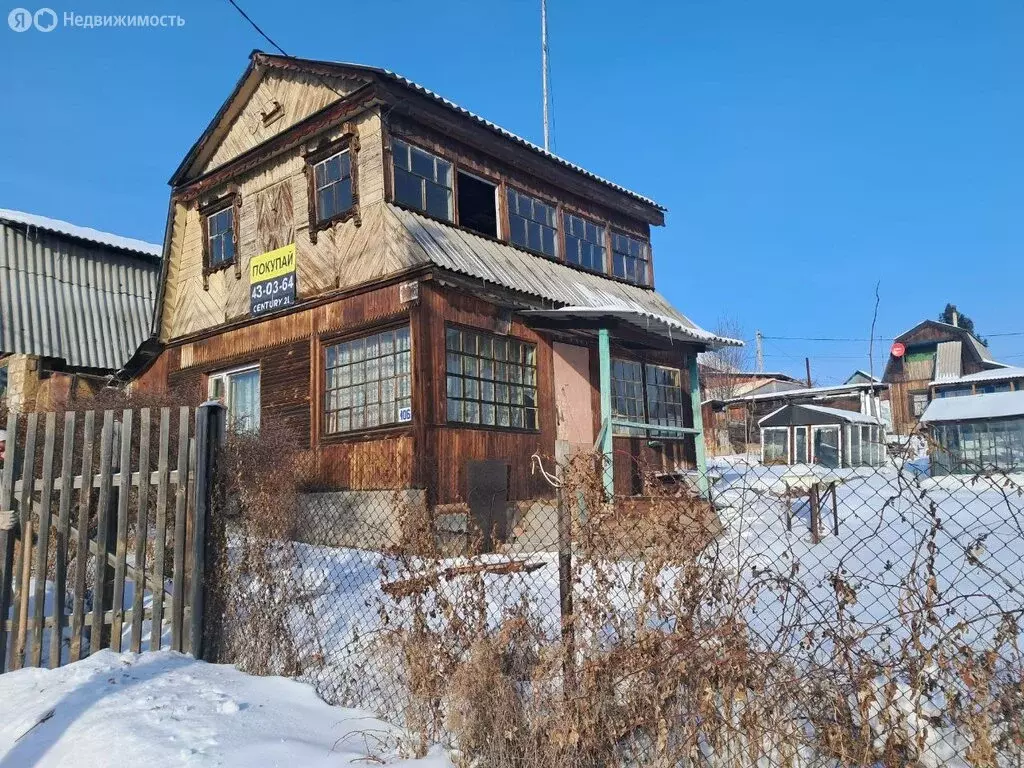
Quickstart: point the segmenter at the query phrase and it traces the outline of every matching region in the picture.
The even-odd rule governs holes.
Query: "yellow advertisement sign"
[[[254,284],[262,281],[274,279],[294,272],[296,267],[296,245],[293,243],[252,258],[250,262],[250,284]]]

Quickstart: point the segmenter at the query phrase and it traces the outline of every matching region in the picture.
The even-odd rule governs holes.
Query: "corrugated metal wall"
[[[63,359],[69,366],[116,370],[124,364],[148,335],[153,313],[159,275],[159,263],[151,258],[70,239],[44,230],[0,223],[0,352],[25,354]]]

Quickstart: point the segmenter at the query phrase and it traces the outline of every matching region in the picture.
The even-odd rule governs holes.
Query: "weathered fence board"
[[[197,499],[209,499],[211,476],[205,463],[197,473],[197,435],[220,434],[205,428],[207,419],[221,416],[220,406],[185,407],[57,414],[9,415],[7,453],[0,471],[0,511],[14,510],[16,523],[13,531],[0,530],[0,672],[27,665],[55,667],[109,647],[118,652],[125,645],[135,652],[163,647],[168,633],[172,649],[185,651],[198,646],[203,608],[193,612],[193,603],[202,597],[203,538],[208,510],[204,505],[202,523],[194,520]],[[210,445],[203,445],[203,459],[213,455]],[[170,595],[171,609],[165,612],[166,593]]]

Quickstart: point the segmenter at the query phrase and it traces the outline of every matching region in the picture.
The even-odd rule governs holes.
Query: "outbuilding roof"
[[[937,378],[930,383],[933,385],[966,384],[986,382],[1005,381],[1017,379],[1024,379],[1024,367],[1009,366],[1005,367],[986,370],[953,378],[943,379]]]
[[[58,359],[75,368],[115,371],[124,365],[148,334],[153,312],[159,272],[158,246],[43,217],[6,211],[0,213],[0,352]]]
[[[840,409],[808,404],[789,404],[760,419],[758,423],[759,427],[846,424],[857,424],[878,425],[882,423],[877,417],[855,411]]]
[[[1024,416],[1024,390],[1009,392],[973,395],[965,396],[938,398],[931,402],[920,419],[921,423],[933,423],[967,421]]]

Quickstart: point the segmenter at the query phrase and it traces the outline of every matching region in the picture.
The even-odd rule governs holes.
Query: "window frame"
[[[389,137],[388,148],[389,169],[386,175],[390,182],[390,201],[397,206],[446,224],[457,226],[457,179],[456,175],[459,167],[454,159],[436,151],[427,148],[401,134],[392,133]],[[400,169],[405,172],[415,176],[421,180],[421,188],[425,197],[425,183],[429,180],[411,170],[411,149],[416,149],[434,158],[441,160],[449,165],[451,175],[449,191],[450,195],[450,218],[441,218],[429,212],[426,207],[426,200],[424,196],[424,207],[420,208],[399,200],[397,196],[396,171],[395,142],[407,145],[410,149],[410,170]],[[496,210],[497,218],[501,218]],[[431,180],[430,183],[438,184]]]
[[[609,261],[609,276],[632,285],[648,288],[653,287],[652,270],[652,251],[650,239],[639,237],[620,228],[610,227],[608,231],[609,237],[608,257]],[[643,247],[644,255],[641,260],[644,266],[642,279],[638,282],[627,277],[616,274],[615,267],[615,239],[616,235],[638,242]],[[637,258],[630,255],[629,258]]]
[[[208,279],[209,275],[235,267],[236,277],[240,277],[240,260],[239,256],[240,240],[240,195],[236,189],[232,189],[223,195],[205,204],[199,206],[198,211],[201,220],[204,288],[208,290]],[[226,211],[231,210],[231,224],[232,258],[221,262],[215,265],[211,263],[209,222],[210,218]]]
[[[641,422],[653,425],[650,430],[625,427],[613,427],[613,437],[637,438],[646,439],[650,442],[662,442],[666,441],[685,442],[689,435],[675,433],[663,432],[656,429],[651,416],[651,404],[649,400],[650,384],[648,368],[653,367],[676,371],[679,376],[680,406],[681,426],[685,428],[685,406],[688,401],[683,385],[686,374],[684,367],[642,359],[613,354],[611,359],[612,409],[612,418],[623,418],[629,420],[635,420],[628,414],[622,415],[616,411],[615,376],[615,363],[640,366],[640,389],[643,412]],[[654,384],[656,388],[664,385]],[[629,400],[637,399],[629,396]]]
[[[562,231],[562,260],[568,266],[604,276],[609,276],[610,232],[611,228],[607,222],[602,221],[571,208],[560,206],[559,211],[561,217]],[[580,239],[574,235],[570,235],[566,220],[568,216],[583,221],[585,225],[589,223],[601,230],[601,241],[600,245],[602,252],[601,269],[595,269],[569,260],[568,238]],[[590,242],[583,239],[582,242]]]
[[[258,384],[257,393],[259,401],[257,405],[256,418],[257,423],[255,429],[242,431],[247,432],[257,432],[261,429],[262,415],[262,367],[259,361],[239,365],[229,368],[208,372],[206,376],[206,393],[207,399],[213,400],[217,399],[212,391],[213,383],[221,379],[224,383],[224,394],[223,399],[219,400],[225,408],[227,430],[233,431],[230,396],[230,379],[235,376],[255,371],[258,375]]]
[[[383,325],[367,325],[322,337],[318,340],[316,357],[318,390],[316,397],[311,400],[315,406],[315,432],[320,441],[329,443],[361,438],[369,434],[374,434],[398,432],[402,433],[409,432],[415,425],[417,418],[415,407],[416,395],[415,346],[415,338],[410,317],[405,316]],[[328,366],[327,361],[327,353],[329,348],[340,344],[370,337],[404,328],[409,329],[410,393],[411,420],[406,422],[395,422],[368,427],[332,432],[327,430],[327,420],[331,411],[327,406],[327,399],[331,391],[327,385]]]
[[[761,463],[765,466],[772,466],[793,465],[792,454],[793,453],[791,441],[790,427],[786,426],[780,426],[778,427],[765,427],[760,430],[761,435]],[[785,435],[785,448],[782,460],[769,463],[765,459],[765,448],[768,443],[767,436],[770,434],[781,433]]]
[[[316,244],[319,232],[332,227],[336,224],[351,220],[359,227],[361,223],[359,196],[359,175],[358,171],[359,145],[358,135],[353,132],[347,132],[338,139],[318,144],[315,149],[304,153],[304,171],[307,183],[308,233],[311,242]],[[318,164],[345,152],[349,155],[351,194],[351,205],[345,210],[323,220],[318,219],[316,199],[317,195],[315,169]]]
[[[911,390],[907,392],[908,417],[915,421],[919,421],[924,412],[927,408],[931,401],[931,392],[928,390]],[[922,395],[925,399],[924,406],[919,413],[915,413],[915,398]]]
[[[447,427],[459,429],[475,429],[528,434],[539,434],[542,430],[542,417],[539,399],[541,390],[540,379],[540,345],[536,342],[511,334],[500,334],[490,330],[455,322],[445,322],[444,327],[443,350],[444,356],[444,371],[443,406],[444,422]],[[449,419],[448,378],[450,374],[448,370],[448,330],[453,330],[487,336],[501,340],[513,340],[527,347],[532,347],[534,355],[534,381],[533,386],[535,403],[532,407],[536,413],[535,427],[518,427],[512,425],[511,411],[508,426],[498,424],[496,413],[495,424],[485,424],[482,419],[482,406],[490,401],[483,400],[482,389],[475,398],[459,397],[453,398],[462,402],[474,401],[481,406],[481,421],[475,422]],[[467,378],[476,380],[479,385],[487,381],[483,376],[478,374]],[[528,389],[528,384],[517,384],[506,379],[503,383],[507,386],[521,386]],[[524,414],[524,426],[527,409],[531,407],[525,404],[525,399],[522,407]],[[488,360],[477,353],[470,355],[478,360]],[[496,372],[494,377],[490,380],[495,386],[499,383]],[[456,374],[464,382],[468,376],[462,373]],[[510,408],[517,405],[511,402],[511,393],[507,404]],[[499,408],[499,402],[495,394],[494,406]],[[491,362],[496,365],[499,361],[492,357]],[[466,354],[461,350],[455,354]]]

